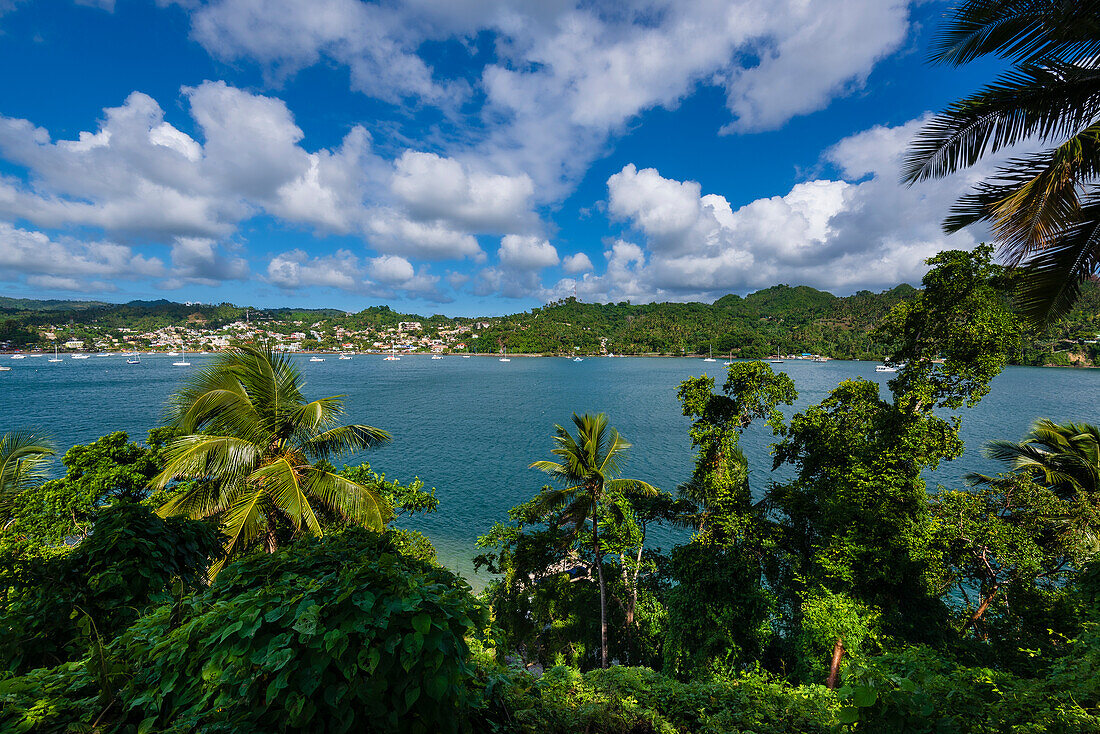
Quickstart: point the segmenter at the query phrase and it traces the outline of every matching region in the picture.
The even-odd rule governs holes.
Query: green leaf
[[[426,635],[431,627],[431,617],[426,613],[423,612],[413,617],[412,624],[413,628],[422,635]]]

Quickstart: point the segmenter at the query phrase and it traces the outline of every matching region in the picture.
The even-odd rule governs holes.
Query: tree
[[[578,531],[591,519],[592,544],[600,589],[601,640],[601,663],[604,668],[608,667],[606,589],[599,529],[599,511],[611,494],[630,493],[654,495],[658,490],[644,481],[619,478],[630,445],[609,423],[605,413],[572,417],[577,430],[575,437],[560,425],[556,425],[555,448],[551,450],[561,461],[537,461],[529,465],[546,473],[555,481],[566,486],[556,489],[548,488],[538,495],[539,505],[547,509],[562,507]]]
[[[259,544],[269,553],[303,533],[318,537],[323,534],[322,522],[328,515],[380,530],[389,510],[373,489],[336,473],[326,460],[375,446],[390,439],[385,431],[365,425],[337,425],[344,408],[340,395],[305,401],[301,372],[284,356],[267,347],[246,346],[218,355],[210,366],[198,371],[170,401],[168,424],[184,434],[168,444],[164,470],[150,482],[158,490],[177,478],[198,480],[195,485],[167,502],[159,511],[162,516],[185,515],[195,518],[219,516],[224,534],[227,559],[238,555]]]
[[[13,508],[12,530],[38,543],[56,545],[85,538],[101,510],[118,499],[140,501],[146,498],[148,482],[163,468],[161,452],[171,432],[163,428],[150,431],[147,447],[131,441],[125,432],[115,432],[87,444],[73,446],[61,457],[66,474],[29,489],[18,499]]]
[[[678,393],[684,415],[694,419],[689,431],[693,447],[697,447],[695,467],[691,479],[679,487],[680,500],[693,506],[687,517],[695,532],[690,543],[675,548],[670,559],[675,584],[667,595],[669,626],[664,648],[665,670],[681,676],[702,673],[727,674],[761,655],[772,632],[769,622],[774,596],[762,586],[765,525],[761,505],[753,501],[748,480],[748,463],[738,444],[740,435],[756,420],[765,420],[775,433],[784,429],[779,406],[792,404],[798,396],[791,378],[784,373],[775,374],[766,362],[749,362],[730,365],[721,393],[715,391],[715,379],[706,375],[682,381]]]
[[[940,490],[932,499],[935,545],[944,550],[946,575],[945,581],[954,591],[946,597],[959,611],[961,631],[996,640],[992,650],[1005,659],[1023,650],[1052,647],[1067,630],[1065,620],[1074,616],[1066,613],[1066,586],[1090,556],[1077,533],[1065,532],[1064,520],[1076,512],[1071,502],[1022,473],[1000,475],[980,487],[964,491]],[[1094,531],[1100,516],[1094,511],[1089,519]]]
[[[775,450],[774,469],[788,463],[798,470],[794,481],[772,486],[765,501],[775,521],[779,554],[771,574],[789,624],[800,634],[808,615],[807,600],[827,600],[825,607],[851,610],[851,621],[866,630],[877,628],[912,642],[933,641],[944,632],[945,609],[938,598],[943,556],[936,545],[923,472],[962,454],[958,416],[945,417],[944,412],[974,404],[989,391],[989,381],[1002,369],[1019,338],[1019,327],[1004,298],[1002,269],[991,262],[992,248],[983,245],[972,252],[946,251],[930,259],[922,293],[914,301],[899,303],[887,316],[877,335],[890,349],[889,361],[902,366],[889,384],[891,399],[881,398],[878,384],[865,380],[843,381],[823,402],[794,416]],[[838,630],[834,668],[845,648]]]
[[[28,489],[37,485],[46,479],[46,468],[51,456],[55,454],[56,450],[52,442],[44,436],[30,431],[15,431],[3,434],[0,438],[0,528],[5,528],[10,521],[12,510],[19,496]]]
[[[932,56],[934,62],[958,66],[992,55],[1012,64],[993,83],[956,102],[927,122],[910,148],[903,174],[908,183],[949,175],[979,162],[983,157],[1014,145],[1034,142],[1047,147],[1039,152],[1013,157],[956,203],[943,227],[951,233],[976,222],[988,222],[995,233],[1003,257],[1011,266],[1025,266],[1018,299],[1025,314],[1037,321],[1048,321],[1069,311],[1083,282],[1100,268],[1100,199],[1093,190],[1100,174],[1100,64],[1100,0],[966,0],[958,5],[942,30]]]

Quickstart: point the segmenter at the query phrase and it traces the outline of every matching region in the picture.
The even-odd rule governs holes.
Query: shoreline
[[[584,360],[597,359],[647,358],[666,359],[688,359],[705,360],[708,354],[683,354],[679,355],[655,353],[601,355],[526,353],[508,353],[507,358],[542,358],[571,360],[578,355]],[[451,358],[501,358],[501,354],[451,352],[445,353],[417,352],[400,352],[399,357],[426,357],[439,356]],[[344,354],[355,356],[388,356],[390,351],[373,351],[363,352],[332,350],[334,351],[283,352],[283,354],[302,356],[330,356],[337,357]],[[1010,363],[1005,366],[1059,369],[1100,369],[1100,365],[1073,364],[1067,365],[1027,365]],[[0,350],[0,359],[21,355],[28,357],[52,356],[53,352],[42,351]],[[70,356],[74,354],[122,356],[132,354],[133,350],[104,353],[95,351],[80,350],[69,352],[59,352],[58,356]],[[882,362],[881,359],[857,359],[829,358],[824,362]],[[140,356],[172,356],[166,351],[136,351]],[[822,364],[809,359],[793,357],[782,357],[783,362],[803,362]],[[733,358],[734,362],[768,361],[773,357],[755,358],[739,358]],[[212,356],[228,350],[204,352],[192,352],[188,356]],[[726,358],[714,358],[716,363],[724,363]]]

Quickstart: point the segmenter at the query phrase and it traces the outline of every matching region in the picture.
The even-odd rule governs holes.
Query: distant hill
[[[104,302],[97,301],[69,300],[45,300],[14,298],[0,296],[0,310],[21,311],[52,311],[81,310],[110,305]]]
[[[0,298],[0,339],[14,346],[40,343],[39,330],[46,326],[63,327],[67,334],[94,340],[100,334],[120,329],[144,332],[176,324],[215,330],[234,321],[247,319],[283,333],[315,330],[333,341],[337,328],[362,334],[379,334],[403,321],[419,321],[428,335],[448,327],[487,321],[491,325],[477,329],[479,339],[468,338],[468,350],[493,353],[503,348],[520,353],[712,354],[754,358],[780,353],[816,353],[838,358],[881,359],[885,346],[875,342],[874,330],[887,312],[897,304],[916,297],[918,289],[904,283],[884,292],[861,291],[843,298],[808,286],[775,285],[743,297],[731,294],[710,303],[585,303],[571,297],[520,313],[495,317],[450,317],[399,313],[387,306],[374,306],[352,314],[338,309],[256,308],[228,304],[182,304],[162,299],[113,304],[94,301],[65,301]],[[1045,333],[1029,333],[1014,361],[1019,364],[1092,364],[1100,362],[1100,348],[1094,343],[1100,330],[1100,285],[1089,281],[1072,313]]]

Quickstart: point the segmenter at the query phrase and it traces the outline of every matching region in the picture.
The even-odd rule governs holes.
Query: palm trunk
[[[598,528],[598,502],[593,505],[593,533],[595,557],[597,568],[600,592],[601,652],[601,667],[606,669],[608,665],[608,639],[606,615],[606,592],[604,572],[602,564],[602,556],[600,552]]]

